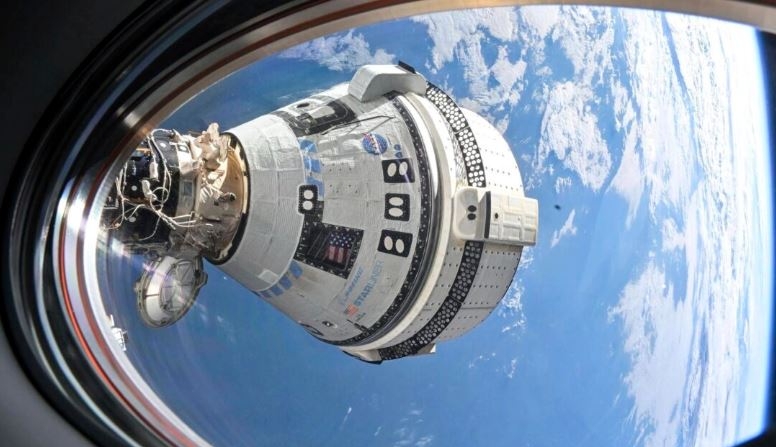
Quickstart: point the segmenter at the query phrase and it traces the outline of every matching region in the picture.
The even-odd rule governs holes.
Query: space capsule
[[[404,63],[397,65],[365,65],[349,81],[222,132],[215,123],[202,133],[186,135],[174,130],[156,129],[148,135],[122,168],[103,209],[103,226],[131,252],[145,257],[145,269],[135,285],[139,313],[148,326],[161,327],[174,323],[187,312],[207,278],[203,258],[301,325],[314,337],[362,360],[373,363],[435,351],[437,343],[461,336],[486,318],[509,290],[524,247],[536,243],[538,224],[538,201],[525,197],[521,175],[510,147],[498,131],[482,117],[458,106],[452,98]]]

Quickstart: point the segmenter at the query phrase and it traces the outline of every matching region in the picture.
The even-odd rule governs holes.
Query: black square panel
[[[384,217],[389,220],[408,221],[410,217],[410,198],[409,194],[403,194],[387,193],[385,196],[385,206]]]
[[[411,245],[413,237],[412,233],[407,233],[390,230],[382,230],[378,246],[378,251],[389,254],[402,257],[407,257],[410,253]]]
[[[382,163],[383,178],[385,183],[412,183],[416,180],[412,166],[411,160],[407,158],[397,158],[399,159],[387,160],[383,160]]]
[[[303,214],[312,214],[316,212],[318,200],[318,191],[316,185],[299,185],[298,207],[298,211]]]

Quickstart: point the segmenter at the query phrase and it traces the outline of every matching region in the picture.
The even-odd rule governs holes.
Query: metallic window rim
[[[121,365],[114,365],[113,372],[103,369],[112,362],[109,349],[101,348],[99,326],[72,305],[95,291],[95,276],[84,275],[84,265],[95,266],[89,257],[97,247],[82,222],[93,222],[101,184],[117,167],[122,155],[177,106],[218,79],[269,54],[329,33],[384,20],[450,9],[528,4],[566,3],[634,7],[669,10],[744,22],[776,34],[776,3],[718,0],[563,2],[488,0],[481,1],[399,0],[269,1],[257,6],[241,1],[186,2],[170,1],[148,5],[122,25],[82,67],[48,110],[25,149],[26,157],[17,168],[15,178],[19,180],[4,224],[9,245],[2,255],[9,271],[2,273],[12,296],[5,321],[19,347],[18,354],[43,390],[52,396],[56,407],[100,443],[119,441],[125,443],[195,445],[203,441],[141,393],[133,396],[129,377],[120,375]]]

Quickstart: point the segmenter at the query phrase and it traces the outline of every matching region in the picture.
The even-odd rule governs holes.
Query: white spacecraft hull
[[[350,84],[343,84],[226,131],[235,137],[247,155],[250,189],[248,220],[231,257],[218,267],[322,339],[366,360],[376,361],[431,351],[434,343],[460,336],[487,317],[506,293],[517,267],[523,245],[536,242],[537,202],[524,198],[522,180],[512,152],[500,134],[480,116],[458,108],[446,94],[405,68],[389,66],[366,66]],[[508,203],[499,217],[491,202],[500,197],[516,203],[521,212],[510,220]],[[505,236],[504,228],[518,228],[510,233]],[[387,73],[395,79],[378,79]]]
[[[154,130],[128,161],[105,208],[104,223],[135,253],[144,253],[148,259],[143,275],[136,284],[138,307],[146,323],[157,328],[172,324],[184,315],[207,279],[200,260],[204,257],[308,330],[313,336],[363,360],[372,362],[434,352],[436,343],[458,337],[485,319],[507,292],[519,262],[523,246],[535,244],[538,225],[538,202],[525,197],[520,172],[508,144],[496,129],[475,113],[460,109],[450,97],[406,65],[364,65],[352,80],[220,133],[215,123],[199,136],[184,136],[175,131]]]

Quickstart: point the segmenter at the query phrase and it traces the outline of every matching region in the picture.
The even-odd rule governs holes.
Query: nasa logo
[[[363,149],[367,152],[375,155],[379,155],[385,152],[388,147],[388,143],[386,139],[382,136],[378,134],[372,133],[365,133],[362,140],[362,145]]]

